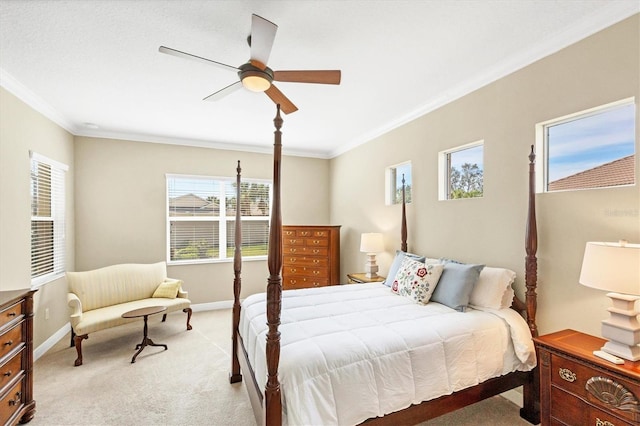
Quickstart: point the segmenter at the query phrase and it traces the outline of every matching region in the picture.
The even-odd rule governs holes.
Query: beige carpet
[[[146,347],[132,365],[134,346],[142,340],[142,321],[95,333],[83,342],[84,365],[77,367],[72,366],[76,357],[75,348],[69,347],[69,337],[63,339],[37,361],[34,366],[34,394],[37,412],[29,426],[50,425],[256,425],[243,383],[229,385],[228,378],[230,363],[230,310],[195,312],[192,319],[193,330],[186,332],[186,316],[182,313],[171,313],[164,324],[160,322],[160,316],[149,317],[149,336],[157,343],[168,344],[168,351],[160,347]],[[454,425],[458,426],[475,425],[515,426],[530,424],[518,417],[518,406],[501,397],[495,397],[422,424],[431,426]]]

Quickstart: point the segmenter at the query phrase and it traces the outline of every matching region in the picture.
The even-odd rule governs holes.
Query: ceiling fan
[[[242,87],[255,92],[265,92],[273,102],[280,105],[282,111],[287,114],[297,111],[297,107],[274,85],[272,81],[325,84],[340,84],[341,76],[341,70],[300,70],[274,71],[266,65],[268,61],[277,30],[277,25],[253,13],[252,18],[251,32],[247,40],[250,47],[250,61],[237,67],[208,59],[164,46],[159,46],[159,52],[179,57],[215,65],[238,73],[239,80],[223,88],[204,98],[205,101],[218,100]]]

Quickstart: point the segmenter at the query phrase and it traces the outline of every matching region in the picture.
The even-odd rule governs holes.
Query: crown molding
[[[74,134],[75,126],[54,108],[21,83],[4,69],[0,68],[0,86],[4,88],[22,101],[30,107],[70,133]]]

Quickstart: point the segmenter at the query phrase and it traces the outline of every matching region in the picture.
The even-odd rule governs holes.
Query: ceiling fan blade
[[[159,46],[159,52],[178,57],[215,65],[237,72],[239,69],[236,67],[215,61],[194,55],[174,49],[164,46]]]
[[[288,114],[292,113],[298,110],[298,108],[277,88],[272,84],[265,92],[274,103],[279,104],[283,113]]]
[[[239,89],[242,87],[241,81],[237,81],[233,83],[204,98],[203,100],[208,101],[214,101],[218,100]]]
[[[340,84],[341,78],[341,70],[298,70],[294,71],[274,71],[274,81],[307,83],[328,84]]]
[[[251,53],[250,58],[261,63],[266,67],[274,41],[278,26],[275,24],[257,15],[253,14],[252,17],[252,22],[250,40]]]

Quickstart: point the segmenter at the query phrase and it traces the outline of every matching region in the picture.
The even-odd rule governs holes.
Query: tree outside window
[[[440,153],[441,160],[440,177],[441,186],[440,191],[440,199],[448,199],[475,198],[483,196],[483,142],[478,142],[470,144]]]

